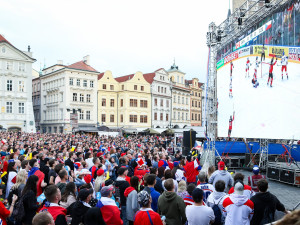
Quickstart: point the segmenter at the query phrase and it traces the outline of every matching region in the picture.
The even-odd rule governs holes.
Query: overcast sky
[[[226,19],[229,5],[229,0],[153,0],[149,1],[141,0],[48,0],[0,0],[0,31],[14,46],[25,51],[30,44],[34,56],[37,60],[33,67],[38,71],[45,58],[46,66],[50,66],[63,59],[64,64],[71,64],[81,60],[84,55],[91,55],[91,66],[101,72],[111,70],[114,77],[130,74],[139,71],[146,73],[152,72],[161,67],[169,69],[175,57],[176,63],[180,70],[186,73],[186,80],[197,76],[203,83],[206,78],[207,57],[206,34],[210,22],[214,21],[217,25]]]

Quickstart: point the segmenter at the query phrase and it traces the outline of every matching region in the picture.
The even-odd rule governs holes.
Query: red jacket
[[[36,175],[38,177],[37,188],[37,192],[36,196],[40,196],[43,192],[41,185],[42,181],[44,180],[45,174],[39,170],[38,170],[33,174]]]
[[[113,199],[105,197],[101,197],[96,206],[96,207],[100,208],[102,215],[102,216],[104,220],[107,225],[123,225],[123,221],[121,219],[120,215],[120,211],[115,202]]]
[[[5,225],[7,225],[6,220],[6,218],[8,218],[10,214],[10,211],[9,210],[5,208],[4,204],[1,202],[0,203],[0,224]]]
[[[43,207],[42,207],[40,211],[48,211],[52,216],[54,220],[55,221],[57,217],[57,216],[62,215],[66,216],[67,212],[67,209],[64,208],[60,206],[51,206],[47,207],[45,206]]]
[[[152,222],[153,225],[163,225],[162,221],[161,220],[160,215],[152,210],[151,208],[146,208],[148,209],[142,209],[140,210],[135,214],[134,225],[151,225],[150,219],[151,218]],[[149,212],[149,216],[148,214]],[[148,217],[150,216],[150,218]]]
[[[185,175],[186,179],[187,177],[187,182],[189,183],[196,182],[196,177],[199,173],[197,169],[194,165],[194,161],[190,161],[192,162],[187,162],[185,166],[184,165]]]
[[[137,176],[139,179],[140,180],[143,178],[146,173],[149,173],[149,170],[145,170],[139,169],[138,168],[137,166],[134,172],[134,176]]]

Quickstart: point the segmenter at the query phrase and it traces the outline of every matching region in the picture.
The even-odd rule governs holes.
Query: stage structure
[[[204,123],[206,127],[207,143],[207,151],[203,154],[206,163],[208,161],[210,165],[214,164],[215,148],[215,142],[218,135],[218,108],[219,104],[217,94],[217,68],[220,68],[217,53],[225,48],[230,43],[234,40],[238,40],[243,35],[247,32],[248,36],[242,39],[238,42],[239,46],[236,46],[232,49],[236,50],[248,44],[249,46],[250,39],[257,34],[253,32],[249,34],[254,25],[287,6],[291,0],[277,0],[267,1],[247,0],[241,7],[235,10],[224,22],[217,26],[213,22],[209,25],[209,29],[207,33],[207,45],[209,49],[207,75],[205,105],[205,119]],[[260,166],[265,168],[268,160],[268,138],[260,138]],[[224,59],[222,63],[224,66]]]

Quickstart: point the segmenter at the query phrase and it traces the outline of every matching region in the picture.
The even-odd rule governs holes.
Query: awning
[[[90,126],[92,127],[79,127],[74,129],[74,132],[98,132],[99,131],[97,127],[96,127]]]
[[[153,134],[160,134],[160,132],[155,130],[156,129],[149,128],[143,131],[146,133]]]
[[[133,128],[123,128],[122,131],[127,134],[136,134],[138,132],[137,129]]]

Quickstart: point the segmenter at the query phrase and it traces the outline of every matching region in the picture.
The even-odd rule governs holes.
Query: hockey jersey
[[[281,64],[282,66],[286,66],[288,63],[288,57],[284,55],[285,56],[282,56],[281,60]]]
[[[214,186],[211,184],[205,183],[201,183],[203,184],[199,184],[196,188],[198,188],[202,190],[203,190],[204,194],[203,197],[203,201],[206,202],[209,195],[215,191]]]
[[[269,73],[272,73],[273,72],[273,68],[277,61],[273,62],[275,63],[270,63],[270,66]]]

